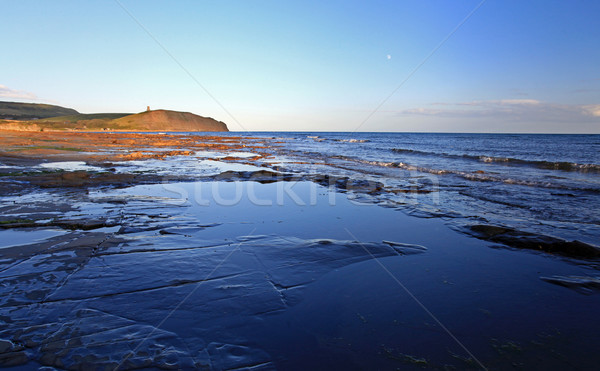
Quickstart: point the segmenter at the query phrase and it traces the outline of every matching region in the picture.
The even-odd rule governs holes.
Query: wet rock
[[[0,354],[2,353],[6,353],[10,351],[13,351],[15,347],[15,343],[14,345],[10,340],[3,339],[0,339]]]
[[[270,357],[263,351],[245,346],[232,344],[226,344],[212,343],[208,345],[208,351],[211,358],[211,364],[213,369],[227,370],[244,368],[242,369],[253,370],[272,369],[273,367],[270,361]]]
[[[335,184],[339,188],[344,189],[348,191],[365,192],[371,194],[377,193],[383,189],[383,183],[368,180],[364,180],[348,179],[348,180]]]
[[[91,309],[80,309],[73,311],[71,319],[58,322],[51,322],[24,328],[18,336],[21,341],[26,341],[34,359],[44,365],[60,368],[75,369],[114,369],[120,365],[119,369],[134,369],[154,367],[163,369],[180,368],[193,368],[194,362],[186,347],[175,334],[144,324],[140,324],[126,318]],[[27,362],[27,358],[15,353],[10,354],[9,363],[0,356],[0,365],[7,366]]]
[[[259,170],[257,171],[226,171],[214,177],[215,180],[220,181],[239,181],[241,180],[258,182],[264,184],[272,183],[280,181],[290,181],[293,177],[292,175],[279,173],[267,170]]]
[[[91,174],[85,171],[75,171],[71,172],[57,173],[44,174],[36,176],[31,177],[30,181],[31,183],[45,188],[54,187],[80,187],[86,184],[90,183]]]
[[[349,179],[348,177],[341,177],[335,176],[328,174],[314,174],[316,175],[311,175],[307,177],[307,179],[325,187],[330,187],[334,186],[343,185],[347,183]],[[342,188],[344,187],[339,187]]]
[[[114,221],[108,221],[104,219],[95,219],[92,218],[88,219],[65,219],[53,220],[45,222],[37,222],[34,220],[27,220],[23,219],[11,220],[0,222],[0,228],[4,229],[25,228],[34,228],[57,227],[72,230],[91,230],[100,228],[116,226],[118,222]]]
[[[175,234],[153,235],[161,240],[164,250],[134,251],[148,246],[146,239],[131,239],[119,251],[89,248],[101,245],[111,239],[104,233],[76,232],[79,237],[60,243],[52,252],[39,254],[0,273],[0,287],[11,287],[3,292],[1,304],[10,310],[5,329],[0,330],[0,338],[13,339],[27,345],[28,355],[16,353],[12,343],[0,343],[11,355],[0,364],[7,365],[27,362],[27,356],[39,363],[56,368],[79,369],[96,367],[128,369],[142,368],[185,369],[208,367],[214,369],[244,368],[251,369],[273,369],[272,358],[263,351],[250,346],[247,339],[231,336],[242,328],[248,333],[261,324],[265,317],[282,311],[302,301],[304,291],[308,285],[334,269],[371,258],[402,255],[399,249],[423,251],[416,246],[397,243],[365,243],[332,239],[307,240],[294,237],[240,236],[236,247],[227,242],[207,247],[188,238],[187,247],[180,243],[182,236]],[[177,308],[177,314],[158,328],[147,324],[160,324],[173,309]],[[196,229],[218,225],[195,224]]]
[[[116,225],[116,223],[109,223],[105,220],[85,219],[79,219],[75,220],[60,220],[49,223],[48,225],[53,226],[57,226],[63,228],[74,230],[91,230],[106,227],[111,227]]]
[[[427,249],[427,248],[421,245],[403,243],[391,241],[385,241],[385,240],[381,242],[383,243],[390,246],[396,250],[399,253],[403,255],[412,254],[416,254],[421,253],[428,250]]]
[[[591,294],[600,292],[600,277],[569,276],[553,276],[551,277],[540,277],[540,279],[546,282],[565,287],[569,288],[583,294]]]
[[[393,189],[388,191],[397,194],[428,194],[434,192],[433,190],[425,189],[413,188],[410,188],[406,189]]]
[[[364,179],[352,179],[348,177],[343,177],[326,174],[314,174],[306,177],[306,179],[325,187],[334,187],[343,192],[347,191],[362,192],[371,194],[379,192],[384,188],[383,183]]]
[[[162,179],[158,176],[153,174],[143,174],[125,173],[103,172],[73,171],[68,172],[63,172],[43,173],[14,177],[15,180],[23,182],[23,181],[42,188],[60,188],[64,187],[71,188],[80,188],[100,186],[104,186],[121,187],[133,184],[160,183]],[[170,180],[176,180],[180,178],[171,176]]]
[[[171,234],[178,235],[191,236],[195,234],[208,228],[215,227],[221,225],[221,223],[214,223],[210,224],[201,225],[193,226],[178,226],[161,229],[158,233],[162,235],[167,235]]]
[[[19,228],[26,228],[30,227],[37,226],[34,220],[26,219],[14,219],[12,220],[8,220],[0,221],[0,228],[4,229]]]
[[[143,232],[152,231],[160,229],[160,226],[150,226],[146,227],[130,226],[121,226],[117,233],[120,234],[130,234]]]
[[[10,179],[8,180],[4,180],[0,181],[0,194],[6,196],[22,194],[32,187],[25,184]]]
[[[514,248],[534,250],[568,257],[588,259],[595,259],[600,258],[600,248],[576,240],[572,241],[568,241],[554,237],[535,234],[501,226],[487,225],[473,225],[465,228],[465,232],[477,238],[503,244]]]
[[[18,366],[28,363],[29,359],[24,351],[20,351],[18,352],[14,352],[0,353],[0,366],[5,367],[11,367]]]

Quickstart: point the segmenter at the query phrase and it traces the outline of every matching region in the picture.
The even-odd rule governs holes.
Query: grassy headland
[[[78,113],[76,110],[59,106],[46,104],[11,102],[0,102],[0,119],[17,120],[29,120],[68,115],[77,115]]]
[[[205,117],[186,112],[182,112],[166,110],[157,110],[147,111],[135,114],[125,113],[107,113],[81,114],[74,110],[68,108],[38,104],[4,102],[0,102],[0,130],[30,131],[166,131],[178,132],[185,131],[228,131],[226,124],[209,117]],[[48,107],[54,107],[51,111]]]

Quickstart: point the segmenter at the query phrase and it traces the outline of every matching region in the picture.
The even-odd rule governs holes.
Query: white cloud
[[[583,109],[590,115],[596,117],[600,117],[600,104],[595,104],[597,105],[590,105],[582,106]]]
[[[541,102],[537,100],[533,99],[503,99],[505,100],[501,100],[496,104],[507,105],[539,105]]]
[[[486,107],[495,106],[528,105],[537,105],[541,103],[540,101],[533,99],[504,99],[500,100],[476,101],[456,103],[456,105],[471,106],[477,106]]]
[[[20,99],[37,100],[39,99],[36,95],[30,92],[18,90],[15,90],[8,87],[0,84],[0,98],[16,99]]]
[[[484,118],[509,119],[536,122],[550,121],[555,122],[574,122],[596,120],[600,117],[600,104],[594,105],[581,105],[550,103],[532,99],[503,99],[499,100],[477,101],[453,103],[437,103],[424,107],[417,107],[396,111],[396,114],[444,117],[465,118]]]

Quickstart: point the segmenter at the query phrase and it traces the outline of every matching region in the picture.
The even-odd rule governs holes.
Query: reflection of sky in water
[[[42,241],[49,238],[65,234],[67,232],[62,230],[49,229],[47,230],[0,230],[0,248],[4,248],[22,245],[28,245],[33,243]]]
[[[256,153],[248,152],[230,152],[224,153],[226,152],[206,151],[197,151],[199,152],[195,152],[195,155],[199,157],[206,158],[222,158],[226,157],[247,158],[251,158],[257,156],[257,154]]]
[[[253,171],[264,170],[264,168],[252,165],[246,164],[235,163],[210,160],[204,160],[199,163],[204,166],[209,166],[214,169],[218,170],[218,173],[229,171]]]
[[[253,171],[262,170],[263,168],[256,166],[244,164],[225,162],[209,159],[202,159],[186,156],[177,156],[163,160],[155,159],[131,161],[115,162],[117,173],[142,172],[154,173],[160,175],[171,175],[202,176],[217,175],[226,171]]]
[[[39,166],[46,169],[50,169],[70,171],[81,171],[79,170],[88,171],[99,171],[103,169],[93,166],[88,165],[82,161],[65,161],[63,162],[52,162],[40,164]]]

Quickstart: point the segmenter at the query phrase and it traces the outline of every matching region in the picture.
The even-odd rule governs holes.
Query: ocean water
[[[385,192],[374,201],[398,205],[411,214],[426,217],[442,217],[461,225],[468,223],[485,223],[506,226],[529,232],[600,245],[600,135],[481,134],[411,133],[305,133],[259,132],[253,133],[226,133],[232,136],[239,135],[274,139],[279,145],[272,149],[275,158],[270,162],[282,171],[304,174],[328,174],[383,183]]]
[[[112,369],[123,359],[129,367],[177,367],[186,369],[206,365],[216,369],[266,368],[291,369],[475,369],[478,362],[490,369],[596,369],[600,336],[598,259],[575,260],[502,248],[455,231],[471,224],[503,225],[527,232],[599,244],[600,136],[364,133],[261,133],[222,133],[247,145],[242,153],[212,148],[186,156],[112,163],[115,172],[154,173],[153,183],[122,188],[96,187],[84,190],[47,188],[2,197],[5,219],[40,219],[40,229],[9,229],[0,234],[6,240],[0,249],[0,305],[8,309],[2,336],[9,348],[8,361],[28,362],[19,369],[37,369],[42,361],[73,369],[87,359]],[[41,224],[62,219],[70,224],[105,220],[106,227],[86,231],[56,231]],[[52,162],[39,169],[94,170],[82,162]],[[358,182],[338,182],[331,192],[314,183],[343,176]],[[280,178],[296,184],[277,182],[267,169],[295,175]],[[52,343],[65,344],[64,351],[54,358]],[[291,189],[303,203],[281,190]],[[376,192],[369,192],[369,184],[381,185]],[[18,350],[27,342],[27,358]]]

